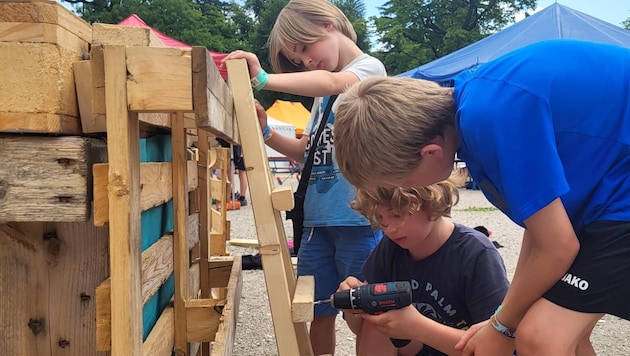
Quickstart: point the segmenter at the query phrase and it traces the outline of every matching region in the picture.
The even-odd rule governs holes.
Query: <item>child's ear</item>
[[[440,145],[433,143],[431,143],[421,148],[420,152],[419,152],[422,158],[422,159],[431,158],[436,158],[440,159],[443,158],[444,154],[443,147]]]
[[[331,23],[325,23],[324,26],[327,32],[331,32],[334,31],[335,28],[333,24]]]

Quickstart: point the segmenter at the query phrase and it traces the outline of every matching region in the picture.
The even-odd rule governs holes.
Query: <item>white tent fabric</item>
[[[268,124],[272,129],[276,131],[276,134],[280,134],[284,136],[296,138],[295,130],[296,130],[295,126],[281,121],[269,116],[268,116],[267,120]],[[268,158],[286,158],[282,153],[276,151],[268,146],[266,146],[266,150]]]

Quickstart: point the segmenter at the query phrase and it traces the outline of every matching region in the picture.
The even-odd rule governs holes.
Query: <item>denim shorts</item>
[[[608,313],[630,321],[630,305],[628,301],[630,297],[630,222],[604,221],[599,221],[586,226],[577,234],[580,242],[580,249],[572,265],[567,272],[544,296],[548,300],[558,305],[571,310],[588,313]]]
[[[360,226],[340,227],[307,227],[303,229],[302,242],[298,254],[297,272],[298,276],[313,275],[315,280],[315,300],[327,299],[336,292],[340,283],[348,276],[355,276],[361,281],[365,280],[361,272],[361,267],[368,256],[383,236],[380,230],[375,231],[369,226]],[[315,305],[314,316],[335,315],[339,311],[327,303]]]

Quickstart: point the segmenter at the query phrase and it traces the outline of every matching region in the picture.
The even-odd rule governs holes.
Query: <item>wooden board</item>
[[[15,221],[29,222],[42,221],[76,222],[90,220],[91,162],[104,160],[106,146],[98,140],[75,136],[59,137],[23,136],[0,136],[0,156],[2,160],[0,167],[0,222]]]
[[[205,47],[192,47],[192,54],[193,103],[198,126],[234,144],[238,144],[239,140],[238,131],[233,112],[233,100],[230,90],[223,80],[213,60]]]
[[[140,164],[140,180],[141,184],[140,201],[140,208],[144,211],[169,201],[172,197],[172,163],[168,162],[153,162]],[[102,226],[109,221],[108,177],[109,171],[109,164],[96,164],[93,166],[94,184],[94,223],[98,226]],[[188,161],[188,186],[194,191],[198,184],[197,165],[195,161]]]

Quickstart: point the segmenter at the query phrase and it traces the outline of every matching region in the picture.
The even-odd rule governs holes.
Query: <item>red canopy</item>
[[[172,38],[158,31],[147,24],[138,16],[136,14],[132,14],[117,24],[124,26],[137,27],[148,28],[165,46],[170,47],[184,49],[189,49],[192,47],[187,44]],[[221,60],[228,54],[223,53],[208,51],[214,61],[215,65],[219,68]],[[225,70],[219,69],[219,71],[224,80],[227,80],[227,71]]]

